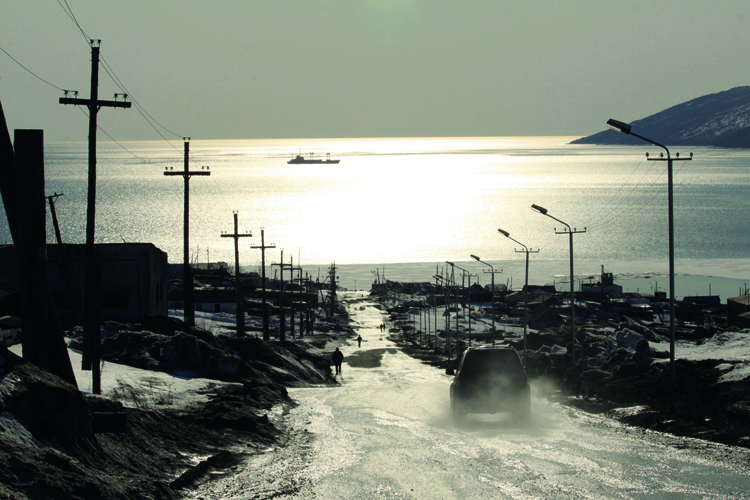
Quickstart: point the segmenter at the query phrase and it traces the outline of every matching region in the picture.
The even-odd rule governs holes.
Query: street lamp
[[[495,304],[495,292],[494,275],[496,272],[490,264],[481,260],[479,257],[472,254],[471,257],[477,261],[490,267],[491,271],[491,285],[492,289],[491,294],[491,299],[492,303],[491,305],[492,327],[492,341],[493,347],[495,344],[495,312],[494,308]],[[497,272],[503,272],[501,270]]]
[[[575,348],[576,340],[575,337],[575,299],[574,295],[575,291],[574,274],[573,243],[573,234],[586,232],[586,227],[582,230],[573,229],[566,223],[556,218],[549,214],[547,209],[538,205],[532,204],[532,209],[562,224],[567,227],[567,231],[556,231],[556,234],[569,234],[569,247],[570,269],[570,303],[571,325],[571,350],[572,366],[574,375],[577,379]]]
[[[527,246],[511,237],[509,233],[501,229],[497,231],[506,237],[522,246],[525,250],[514,250],[517,252],[526,252],[525,282],[524,293],[525,317],[524,322],[524,352],[523,361],[525,367],[526,365],[527,339],[528,317],[528,285],[529,263],[529,253],[538,253],[539,250],[534,251],[528,248]]]
[[[670,365],[671,379],[670,398],[672,410],[675,408],[675,387],[676,383],[675,370],[675,312],[674,263],[674,230],[673,207],[673,160],[667,147],[652,140],[632,132],[632,125],[613,119],[611,119],[606,122],[609,127],[615,130],[638,138],[661,148],[665,150],[667,154],[668,178],[668,204],[669,260],[670,316]],[[680,158],[680,160],[688,161],[692,159],[692,152],[689,158]],[[653,161],[664,161],[664,158],[654,158]]]

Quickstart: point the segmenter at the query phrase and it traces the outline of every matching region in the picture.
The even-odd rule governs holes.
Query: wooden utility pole
[[[269,323],[269,316],[266,303],[266,276],[265,253],[266,248],[276,248],[275,244],[265,245],[264,238],[264,228],[261,228],[261,246],[251,246],[252,249],[261,249],[262,261],[261,263],[262,267],[261,274],[262,272],[262,286],[261,291],[263,315],[263,340],[267,342],[270,340]]]
[[[280,272],[279,316],[280,321],[279,328],[279,342],[285,342],[286,338],[286,327],[285,320],[286,320],[284,307],[285,299],[283,273],[284,267],[289,267],[291,264],[284,264],[283,259],[283,248],[280,252],[280,263],[271,265],[279,266]]]
[[[184,180],[184,255],[183,263],[184,313],[184,319],[187,324],[191,326],[195,326],[195,315],[194,288],[193,277],[190,265],[189,252],[189,181],[191,176],[210,176],[210,169],[206,166],[202,166],[201,170],[189,171],[189,143],[190,137],[184,137],[184,171],[165,170],[164,176],[183,176]]]
[[[336,278],[337,280],[336,272],[336,268],[335,263],[332,263],[329,271],[330,287],[329,298],[330,302],[330,306],[328,310],[328,319],[332,318],[334,314],[334,306],[336,299],[336,293],[337,287]]]
[[[244,298],[241,291],[240,280],[239,257],[239,253],[238,242],[240,237],[252,237],[252,233],[238,234],[238,215],[236,211],[234,214],[234,234],[229,234],[225,233],[220,236],[225,237],[232,237],[234,240],[235,264],[235,276],[236,298],[236,315],[237,337],[245,337],[245,332]]]
[[[294,291],[295,290],[291,289],[294,282],[294,271],[300,271],[300,277],[302,268],[293,266],[293,255],[290,259],[289,269],[290,271],[290,288],[291,298],[290,327],[290,333],[293,340],[295,337],[295,304]],[[302,321],[300,318],[300,329],[302,332]]]
[[[121,101],[116,100],[121,95],[115,94],[115,101],[104,101],[98,99],[98,82],[99,56],[101,40],[90,40],[92,56],[90,99],[80,99],[76,97],[68,97],[68,90],[65,96],[59,99],[60,104],[84,105],[88,107],[89,121],[88,154],[88,186],[86,240],[86,264],[84,294],[84,347],[82,365],[83,370],[92,370],[92,393],[101,394],[101,385],[99,359],[100,329],[100,271],[98,266],[94,242],[95,228],[96,182],[96,156],[97,114],[101,107],[131,108],[131,103],[125,100]],[[127,94],[121,94],[122,98],[127,99]]]

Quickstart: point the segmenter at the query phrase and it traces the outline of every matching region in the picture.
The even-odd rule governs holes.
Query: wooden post
[[[185,322],[191,326],[195,326],[195,309],[192,271],[191,271],[189,255],[189,183],[190,177],[195,175],[202,176],[210,176],[210,171],[207,166],[198,171],[189,171],[189,143],[190,137],[184,138],[184,171],[178,171],[168,170],[164,172],[164,176],[183,176],[184,180],[184,238],[183,261],[184,317]]]
[[[263,340],[267,342],[270,340],[269,323],[269,317],[266,300],[266,274],[265,253],[265,249],[270,248],[276,248],[275,244],[265,245],[264,238],[264,228],[261,228],[261,246],[251,246],[252,249],[260,249],[262,257],[262,268],[261,272],[262,286],[261,291],[263,315]]]
[[[127,101],[104,101],[98,99],[98,77],[101,40],[91,40],[92,58],[90,99],[71,98],[67,96],[60,98],[60,104],[86,105],[88,109],[89,121],[88,152],[88,186],[86,240],[86,264],[84,292],[84,350],[82,358],[82,369],[87,370],[92,370],[92,393],[101,394],[99,347],[101,334],[100,330],[101,318],[100,284],[101,274],[97,260],[95,242],[96,168],[96,157],[97,117],[98,112],[101,107],[108,107],[131,108],[131,103]]]
[[[244,297],[241,291],[240,280],[239,255],[238,240],[242,237],[252,237],[252,233],[238,234],[238,215],[235,211],[234,216],[234,234],[222,234],[221,237],[232,237],[234,240],[235,264],[235,277],[236,299],[236,317],[237,337],[245,337],[245,331]]]

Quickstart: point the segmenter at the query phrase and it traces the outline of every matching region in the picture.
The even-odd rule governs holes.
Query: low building
[[[581,284],[581,290],[584,295],[609,295],[622,294],[622,286],[614,284],[614,277],[613,273],[608,273],[604,271],[604,267],[602,264],[601,268],[600,281],[596,283],[585,283]]]
[[[727,325],[744,329],[745,328],[750,328],[750,295],[744,295],[727,299]]]
[[[167,315],[167,254],[150,243],[116,243],[112,244],[97,244],[96,248],[101,274],[100,289],[101,319],[132,323],[145,315]],[[86,258],[86,244],[47,245],[47,278],[62,327],[67,328],[83,324],[83,293],[85,280]],[[17,254],[14,245],[0,247],[0,288],[10,293],[18,293],[20,289]]]

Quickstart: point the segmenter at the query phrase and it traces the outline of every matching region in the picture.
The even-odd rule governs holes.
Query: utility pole
[[[295,308],[294,291],[291,287],[294,282],[294,277],[293,275],[294,271],[300,271],[300,289],[301,287],[301,273],[302,267],[293,267],[293,255],[290,259],[289,269],[290,269],[290,292],[292,297],[291,301],[290,324],[290,332],[293,340],[295,337]],[[303,326],[302,319],[300,319],[300,332],[302,333]]]
[[[329,295],[330,303],[330,307],[328,313],[328,318],[333,318],[333,313],[334,306],[336,299],[336,291],[337,287],[336,280],[336,268],[335,263],[332,263],[329,271],[330,283],[330,291]]]
[[[86,244],[86,262],[84,296],[84,349],[82,359],[82,369],[92,371],[92,393],[101,395],[101,380],[99,355],[101,306],[100,301],[100,274],[94,241],[95,229],[96,181],[96,155],[97,115],[100,107],[108,107],[131,108],[131,103],[127,101],[127,94],[115,94],[115,101],[104,101],[98,99],[98,77],[100,48],[101,40],[90,40],[92,56],[90,99],[81,99],[74,97],[68,97],[68,91],[64,91],[66,96],[59,99],[60,104],[84,105],[88,107],[89,123],[88,150],[88,186],[87,209]],[[120,96],[124,97],[123,102],[116,99]]]
[[[272,266],[276,265],[279,266],[280,274],[280,290],[279,309],[280,313],[279,332],[279,341],[283,343],[285,340],[286,327],[285,323],[285,319],[284,304],[285,298],[284,289],[283,272],[285,265],[283,261],[283,249],[281,249],[280,254],[280,264],[272,264]]]
[[[73,292],[72,285],[72,272],[68,255],[62,239],[59,223],[56,212],[55,203],[55,199],[65,194],[61,193],[56,193],[51,196],[46,196],[49,205],[56,237],[57,246],[55,248],[62,278],[68,292],[67,296],[63,300],[64,304],[68,309],[70,317],[65,319],[69,321],[74,321],[75,315],[75,309],[72,303]]]
[[[189,143],[190,137],[184,137],[184,171],[165,170],[164,176],[184,176],[184,257],[183,263],[184,311],[185,322],[190,326],[195,326],[194,285],[189,256],[189,181],[191,176],[210,176],[209,166],[202,166],[201,170],[189,171]]]
[[[238,216],[237,212],[234,212],[234,234],[229,234],[225,233],[220,236],[225,237],[232,237],[234,240],[235,264],[235,277],[236,299],[236,317],[237,337],[245,337],[245,325],[244,300],[240,285],[239,253],[238,244],[239,238],[244,237],[252,237],[252,233],[238,234]]]
[[[675,410],[676,400],[675,345],[676,340],[675,331],[676,312],[675,311],[675,295],[674,232],[674,212],[673,179],[673,162],[676,158],[672,158],[667,147],[645,138],[634,133],[630,132],[632,135],[645,140],[666,150],[668,158],[664,159],[662,153],[659,158],[646,158],[650,161],[667,161],[668,169],[668,227],[669,235],[668,239],[669,261],[670,316],[670,405],[673,412]],[[689,157],[680,158],[678,152],[676,160],[683,161],[688,161],[692,160],[692,152]]]
[[[45,197],[49,203],[51,216],[52,216],[54,230],[56,235],[56,240],[59,245],[62,245],[62,241],[61,234],[56,212],[54,201],[57,197],[65,195],[62,193],[58,194],[56,191],[54,195]]]
[[[265,253],[266,248],[276,248],[275,244],[265,245],[264,238],[264,228],[261,228],[261,246],[251,246],[251,249],[260,249],[262,256],[262,286],[261,290],[263,314],[263,340],[267,342],[270,340],[269,325],[269,317],[266,302],[266,276]]]

